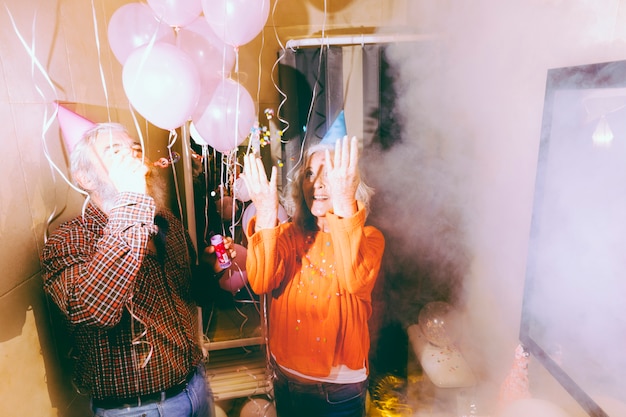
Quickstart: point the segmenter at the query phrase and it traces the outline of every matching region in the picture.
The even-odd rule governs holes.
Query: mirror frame
[[[521,323],[519,338],[526,350],[535,357],[560,384],[579,404],[591,417],[610,417],[600,406],[549,354],[550,347],[542,345],[542,341],[533,338],[533,327],[537,322],[531,310],[533,303],[533,287],[544,277],[538,276],[535,270],[537,260],[538,250],[533,244],[540,235],[540,221],[543,198],[543,187],[546,182],[548,160],[556,94],[560,91],[567,90],[602,89],[621,88],[626,87],[626,61],[617,61],[604,63],[548,69],[537,169],[528,254]]]

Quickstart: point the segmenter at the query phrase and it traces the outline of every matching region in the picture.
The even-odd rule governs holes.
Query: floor
[[[403,331],[385,333],[385,337],[394,348],[390,349],[383,346],[379,355],[385,359],[378,361],[378,375],[371,375],[367,417],[486,417],[485,413],[480,413],[475,404],[475,391],[471,388],[437,388],[423,372],[411,349],[407,347],[408,341]],[[205,310],[205,336],[214,342],[222,342],[260,336],[260,321],[258,305],[238,303],[235,308],[219,308],[208,314]],[[217,392],[217,417],[276,417],[270,397],[260,390],[256,390],[253,395],[244,394],[237,396],[220,391],[220,382],[216,376],[211,382]],[[218,357],[223,352],[211,351],[213,366],[219,368]],[[228,385],[235,385],[236,379],[223,380]],[[242,366],[230,366],[236,369],[237,373],[241,373]],[[242,348],[250,351],[250,346]]]

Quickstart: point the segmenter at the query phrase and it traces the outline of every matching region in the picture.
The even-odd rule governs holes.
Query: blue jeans
[[[205,373],[203,368],[199,367],[197,372],[189,382],[186,388],[180,394],[161,402],[153,403],[136,407],[113,409],[94,408],[94,417],[215,417],[213,398],[212,392],[205,379]]]
[[[365,417],[365,410],[368,381],[350,384],[318,383],[305,383],[293,380],[281,372],[279,368],[275,365],[274,392],[278,417]]]

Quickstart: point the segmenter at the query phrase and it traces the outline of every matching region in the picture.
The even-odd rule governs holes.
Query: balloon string
[[[134,313],[133,295],[131,294],[128,299],[126,307],[131,316],[131,334],[132,338],[131,343],[132,347],[144,346],[148,346],[149,350],[142,363],[138,366],[137,353],[134,348],[132,352],[133,361],[138,370],[146,367],[152,356],[154,351],[154,345],[147,339],[148,327],[144,321]],[[137,333],[135,326],[135,322],[136,322],[143,327],[143,331]]]
[[[249,321],[249,316],[242,311],[237,305],[235,305],[235,309],[236,311],[243,319],[239,327],[239,333],[242,337],[243,336],[246,323]]]
[[[224,198],[227,194],[226,195],[226,190],[230,190],[230,180],[232,176],[232,166],[234,155],[236,155],[236,148],[223,155],[222,162],[222,177],[220,191],[220,214],[223,216],[227,207],[225,207],[225,202]],[[230,236],[234,238],[234,231],[231,216],[231,224],[228,229]],[[225,235],[224,221],[222,224],[222,231]],[[235,202],[233,198],[231,210],[234,207]]]
[[[293,170],[296,170],[302,161],[307,138],[308,138],[306,125],[308,126],[312,116],[316,96],[320,79],[322,61],[325,45],[320,44],[320,57],[318,61],[318,67],[317,78],[314,84],[309,107],[306,119],[302,142],[300,146],[299,155],[298,159],[286,174],[286,181],[292,181]],[[282,97],[282,98],[277,110],[279,121],[286,125],[283,131],[283,138],[281,138],[281,143],[285,143],[284,134],[289,128],[289,123],[281,117],[282,109],[286,103],[287,97],[286,93],[279,88],[274,77],[274,70],[284,58],[286,54],[286,48],[280,40],[274,23],[274,28],[275,36],[281,48],[281,52],[274,64],[271,76],[272,82],[275,88]],[[327,1],[324,0],[324,7],[323,20],[321,32],[322,39],[325,35],[326,22],[328,13],[327,8]],[[272,20],[274,20],[275,9],[278,2],[276,0],[272,14]]]
[[[320,85],[321,75],[322,71],[321,70],[325,48],[330,48],[322,42],[320,44],[320,50],[318,64],[317,76],[315,80],[311,96],[311,100],[307,114],[305,126],[306,126],[301,146],[298,160],[289,171],[287,174],[287,180],[291,181],[292,172],[297,169],[300,164],[303,160],[304,151],[306,142],[309,135],[307,134],[309,123],[311,119],[314,108],[315,101],[317,97],[318,86]],[[321,31],[321,37],[324,38],[327,18],[328,14],[327,7],[327,0],[324,0],[324,6],[323,19]]]
[[[235,109],[235,122],[233,138],[234,144],[233,149],[222,157],[222,174],[220,192],[220,204],[221,202],[220,213],[223,215],[225,207],[223,205],[224,192],[226,188],[231,189],[231,184],[230,180],[236,171],[236,163],[237,159],[239,131],[240,105],[241,88],[239,66],[240,55],[239,54],[239,46],[234,46],[235,58],[235,72],[237,79]],[[234,187],[232,187],[231,194],[232,201],[231,214],[231,224],[229,228],[230,237],[235,238],[235,226],[236,198]],[[226,231],[222,225],[223,233]]]
[[[229,182],[232,186],[232,193],[231,216],[231,220],[230,233],[234,240],[235,237],[235,229],[237,224],[236,217],[236,187],[234,187],[234,182],[236,178],[237,166],[237,156],[238,150],[236,146],[233,153],[232,151],[231,155],[231,160],[232,172],[230,176]]]
[[[17,27],[12,14],[9,9],[5,3],[5,7],[9,16],[15,33],[29,55],[31,59],[31,66],[33,65],[37,67],[46,80],[53,91],[56,99],[56,90],[53,83],[45,70],[39,61],[36,57],[34,53],[34,39],[33,42],[33,48],[29,47],[28,45],[20,33]]]
[[[239,128],[240,106],[241,84],[239,78],[239,48],[235,48],[236,66],[236,72],[238,80],[237,84],[236,97],[235,117],[234,138],[233,136],[234,144],[234,149],[237,150],[237,144],[239,136]]]
[[[324,0],[324,8],[322,25],[321,34],[322,40],[324,39],[325,35],[326,24],[328,15],[327,4],[327,0]]]
[[[141,57],[135,77],[133,78],[129,88],[130,92],[134,91],[136,83],[148,57],[153,48],[154,43],[156,42],[159,28],[161,26],[162,20],[159,20],[154,32],[151,37]],[[129,110],[132,115],[136,130],[137,130],[137,135],[139,136],[142,149],[142,154],[146,155],[145,154],[145,148],[143,139],[137,118],[135,114],[135,110],[133,104],[129,101]]]
[[[96,47],[98,58],[99,70],[105,98],[107,113],[109,122],[111,121],[111,117],[109,100],[108,91],[103,69],[101,57],[101,51],[99,33],[94,2],[95,1],[91,0],[92,14],[93,21],[94,25],[94,31]]]
[[[286,54],[286,50],[285,46],[280,39],[274,19],[277,5],[279,1],[276,0],[272,9],[271,17],[272,19],[272,25],[275,38],[280,47],[281,51],[278,57],[274,62],[270,76],[273,85],[275,89],[281,96],[281,100],[278,106],[276,114],[278,119],[284,127],[282,128],[283,136],[290,126],[289,122],[281,116],[281,111],[286,102],[287,96],[279,87],[274,75],[279,64],[282,61]],[[286,143],[281,136],[281,143]]]
[[[208,245],[207,239],[209,228],[209,209],[208,211],[210,200],[209,180],[208,149],[208,145],[203,144],[201,147],[202,162],[203,166],[205,184],[204,182],[204,196],[205,200],[204,213],[204,229],[202,237],[204,247]]]
[[[219,205],[219,213],[221,218],[223,219],[224,212],[223,210],[224,204],[224,200],[226,185],[228,182],[228,174],[230,158],[228,154],[222,154],[220,176],[219,197],[218,201]],[[221,225],[222,234],[225,234],[224,222],[222,220]]]
[[[245,281],[243,288],[244,289],[245,289],[247,294],[251,301],[240,300],[236,300],[240,303],[251,303],[259,315],[261,315],[260,301],[255,301],[254,298],[256,294],[254,294],[250,288],[248,283],[246,282]],[[244,270],[243,273],[240,268],[240,273],[243,277]]]
[[[237,143],[240,135],[239,126],[240,110],[241,83],[238,81],[237,86],[236,102],[235,123],[234,146],[232,151],[229,156],[229,163],[228,167],[232,169],[229,184],[234,184],[234,180],[236,175],[236,168],[238,148]],[[235,228],[236,224],[235,220],[236,206],[236,191],[233,185],[232,190],[231,224],[230,229],[231,237],[235,238]],[[239,47],[236,50],[236,56],[237,74],[239,74]]]
[[[138,69],[131,85],[131,91],[133,90],[138,78],[141,73],[147,59],[149,55],[153,48],[153,46],[156,41],[158,33],[158,29],[163,21],[159,20],[158,24],[145,49],[143,53],[139,64]]]
[[[35,68],[39,70],[52,91],[55,101],[57,100],[57,92],[55,87],[47,72],[36,57],[35,50],[35,41],[36,15],[33,20],[32,31],[33,42],[32,40],[32,47],[28,45],[18,28],[11,11],[5,3],[5,8],[11,21],[12,27],[16,35],[28,54],[31,60],[31,76],[37,92],[45,102],[47,100],[44,93],[34,80],[35,74]],[[47,134],[57,117],[58,108],[56,107],[49,118],[47,106],[44,111],[42,126],[41,139],[44,155],[51,169],[53,184],[57,182],[55,172],[73,189],[83,195],[87,195],[87,193],[74,185],[66,176],[62,170],[56,165],[50,155],[46,140]],[[49,229],[52,222],[57,218],[61,211],[57,207],[55,197],[55,203],[51,213],[46,221],[46,226],[44,230],[44,243],[48,238]]]
[[[265,32],[263,29],[261,32],[261,46],[259,51],[258,60],[258,67],[257,90],[257,98],[256,102],[260,104],[261,77],[262,79],[262,56],[265,45]],[[266,0],[263,0],[262,4],[266,2]],[[258,112],[257,114],[257,120],[258,118]]]
[[[260,96],[262,73],[262,60],[263,50],[265,46],[265,32],[263,29],[261,32],[261,46],[258,57],[258,71],[257,86],[256,103],[259,103],[259,107],[257,110],[256,117],[257,123],[259,119],[260,103]],[[260,132],[258,128],[258,122],[254,129],[256,135],[256,139],[258,139]],[[253,140],[249,140],[247,148],[246,153],[250,152],[252,145]],[[255,136],[251,134],[250,138],[252,139]],[[265,3],[265,0],[262,1]]]
[[[177,202],[178,207],[181,218],[183,217],[183,213],[181,199],[180,191],[176,171],[175,164],[171,162],[172,174],[173,174],[174,186],[176,192]],[[177,139],[177,133],[175,129],[171,129],[169,133],[169,139],[167,147],[168,151],[168,154],[170,161],[174,161],[174,156],[172,150],[172,146],[176,143]]]

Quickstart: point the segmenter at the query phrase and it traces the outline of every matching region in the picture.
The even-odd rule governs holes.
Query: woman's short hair
[[[302,161],[295,173],[293,178],[288,184],[283,197],[282,203],[286,211],[291,217],[293,222],[304,230],[317,230],[317,226],[316,219],[309,210],[302,191],[302,185],[305,175],[306,169],[312,156],[318,152],[323,152],[329,150],[332,156],[335,149],[334,145],[326,144],[317,144],[309,147],[305,152],[303,156]],[[364,182],[362,173],[360,173],[360,181],[357,188],[355,199],[364,205],[367,214],[369,213],[370,203],[374,190]]]

